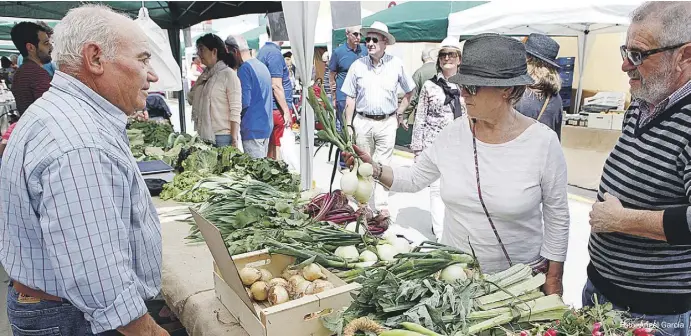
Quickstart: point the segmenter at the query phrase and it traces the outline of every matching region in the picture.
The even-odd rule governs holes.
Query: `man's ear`
[[[679,55],[678,57],[680,58],[677,63],[677,70],[680,71],[684,71],[691,68],[691,43],[690,43],[680,47],[679,51]]]
[[[83,47],[82,52],[84,66],[88,72],[97,75],[101,75],[104,73],[103,64],[103,53],[102,48],[98,45],[94,43],[88,43]]]
[[[26,42],[25,47],[27,50],[27,54],[30,55],[31,55],[33,51],[34,54],[36,50],[36,46],[31,43]]]

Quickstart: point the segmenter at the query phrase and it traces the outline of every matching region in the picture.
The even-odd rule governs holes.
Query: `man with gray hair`
[[[361,43],[361,26],[352,26],[345,29],[346,43],[334,49],[329,61],[326,65],[329,71],[329,83],[332,95],[332,104],[336,112],[336,126],[340,130],[342,118],[345,108],[347,96],[341,90],[347,74],[352,64],[358,59],[368,55],[367,49],[365,45]],[[340,159],[340,167],[345,169],[345,163]]]
[[[660,329],[659,335],[689,335],[691,298],[691,191],[691,57],[691,2],[648,2],[634,11],[625,44],[620,48],[623,61],[621,70],[628,73],[630,89],[633,101],[624,117],[622,134],[604,166],[597,202],[590,213],[591,234],[589,243],[590,263],[587,269],[588,281],[583,292],[583,305],[594,305],[594,294],[601,301],[610,301],[616,309],[629,311],[635,317],[649,321]]]
[[[271,75],[266,65],[256,59],[251,57],[250,50],[246,41],[242,36],[228,36],[225,42],[228,51],[236,59],[237,73],[241,83],[242,91],[241,135],[244,152],[254,158],[266,158],[269,146],[269,139],[273,129],[272,88]]]
[[[8,318],[16,335],[85,335],[113,333],[128,335],[168,335],[147,312],[145,300],[153,298],[161,291],[161,228],[153,202],[129,148],[126,132],[127,117],[144,108],[150,83],[159,80],[150,64],[151,50],[144,33],[133,20],[104,6],[86,5],[69,11],[54,30],[54,56],[58,67],[49,90],[29,107],[16,127],[8,144],[0,172],[0,261],[11,279],[7,300]]]

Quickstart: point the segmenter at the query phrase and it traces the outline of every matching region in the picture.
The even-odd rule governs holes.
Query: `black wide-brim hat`
[[[559,52],[560,46],[556,41],[548,36],[542,34],[532,33],[528,38],[525,43],[526,52],[531,55],[542,60],[555,68],[560,69],[561,67],[556,61]]]
[[[526,51],[524,44],[516,39],[496,34],[480,34],[465,41],[459,71],[456,75],[452,76],[448,81],[461,85],[500,87],[520,86],[534,84],[534,80],[527,74]]]

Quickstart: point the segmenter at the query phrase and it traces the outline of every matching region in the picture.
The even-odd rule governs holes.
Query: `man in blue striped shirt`
[[[125,335],[168,335],[147,313],[145,301],[159,294],[161,283],[161,232],[156,210],[130,150],[126,130],[127,116],[144,109],[150,83],[159,80],[149,64],[151,52],[144,32],[129,18],[102,6],[88,5],[70,11],[56,27],[54,37],[54,54],[58,67],[49,90],[27,109],[10,138],[0,173],[0,261],[12,279],[7,298],[8,317],[16,335],[87,335],[118,332]]]
[[[353,62],[342,85],[341,90],[347,97],[345,110],[347,123],[351,123],[357,135],[356,144],[373,155],[374,160],[383,164],[389,164],[392,157],[395,144],[397,125],[407,130],[408,126],[402,114],[408,106],[415,87],[412,77],[405,72],[402,61],[394,56],[385,53],[386,46],[395,44],[395,39],[388,31],[388,27],[382,23],[376,22],[369,28],[363,28],[362,33],[366,36],[365,40],[369,55]],[[381,184],[377,184],[374,195],[370,202],[373,209],[378,210],[381,217],[388,218],[388,193]],[[406,93],[400,103],[398,103],[398,86]],[[357,115],[353,116],[355,110]]]

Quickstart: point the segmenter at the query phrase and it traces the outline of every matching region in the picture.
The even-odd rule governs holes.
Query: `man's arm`
[[[40,98],[44,93],[50,89],[50,84],[51,80],[50,76],[45,69],[32,81],[34,89],[34,100]]]
[[[590,224],[593,232],[618,232],[667,242],[673,245],[680,244],[687,244],[691,243],[691,232],[689,228],[689,217],[687,214],[689,207],[681,207],[660,211],[625,209],[618,199],[610,194],[605,194],[604,201],[595,203],[590,214]]]
[[[355,99],[349,96],[346,97],[345,114],[346,122],[346,126],[348,126],[352,124],[355,107]]]
[[[337,87],[336,83],[337,73],[333,71],[330,71],[329,75],[331,91],[332,93],[333,107],[335,108],[336,107],[337,97]]]
[[[92,326],[92,332],[97,333],[118,329],[126,335],[168,335],[163,329],[157,326],[147,314],[147,308],[137,288],[137,276],[132,268],[132,261],[129,226],[122,220],[123,207],[130,207],[122,202],[123,195],[129,195],[129,186],[126,175],[137,173],[133,171],[125,172],[121,163],[101,150],[93,148],[83,148],[73,150],[57,158],[46,167],[39,177],[43,192],[39,200],[38,211],[44,246],[50,259],[50,266],[59,277],[60,287],[64,289],[62,295],[83,313]],[[149,270],[151,278],[158,272],[156,255],[139,256],[149,258],[153,269]]]
[[[285,121],[285,125],[288,126],[291,124],[292,118],[289,107],[287,105],[285,93],[282,82],[282,78],[272,78],[272,88],[273,94],[279,108],[283,114]]]
[[[401,66],[399,72],[399,76],[398,80],[399,84],[404,92],[406,93],[401,101],[398,108],[396,112],[398,119],[399,125],[408,131],[408,125],[404,115],[403,114],[409,106],[412,96],[416,87],[414,80],[406,73],[402,65]]]

